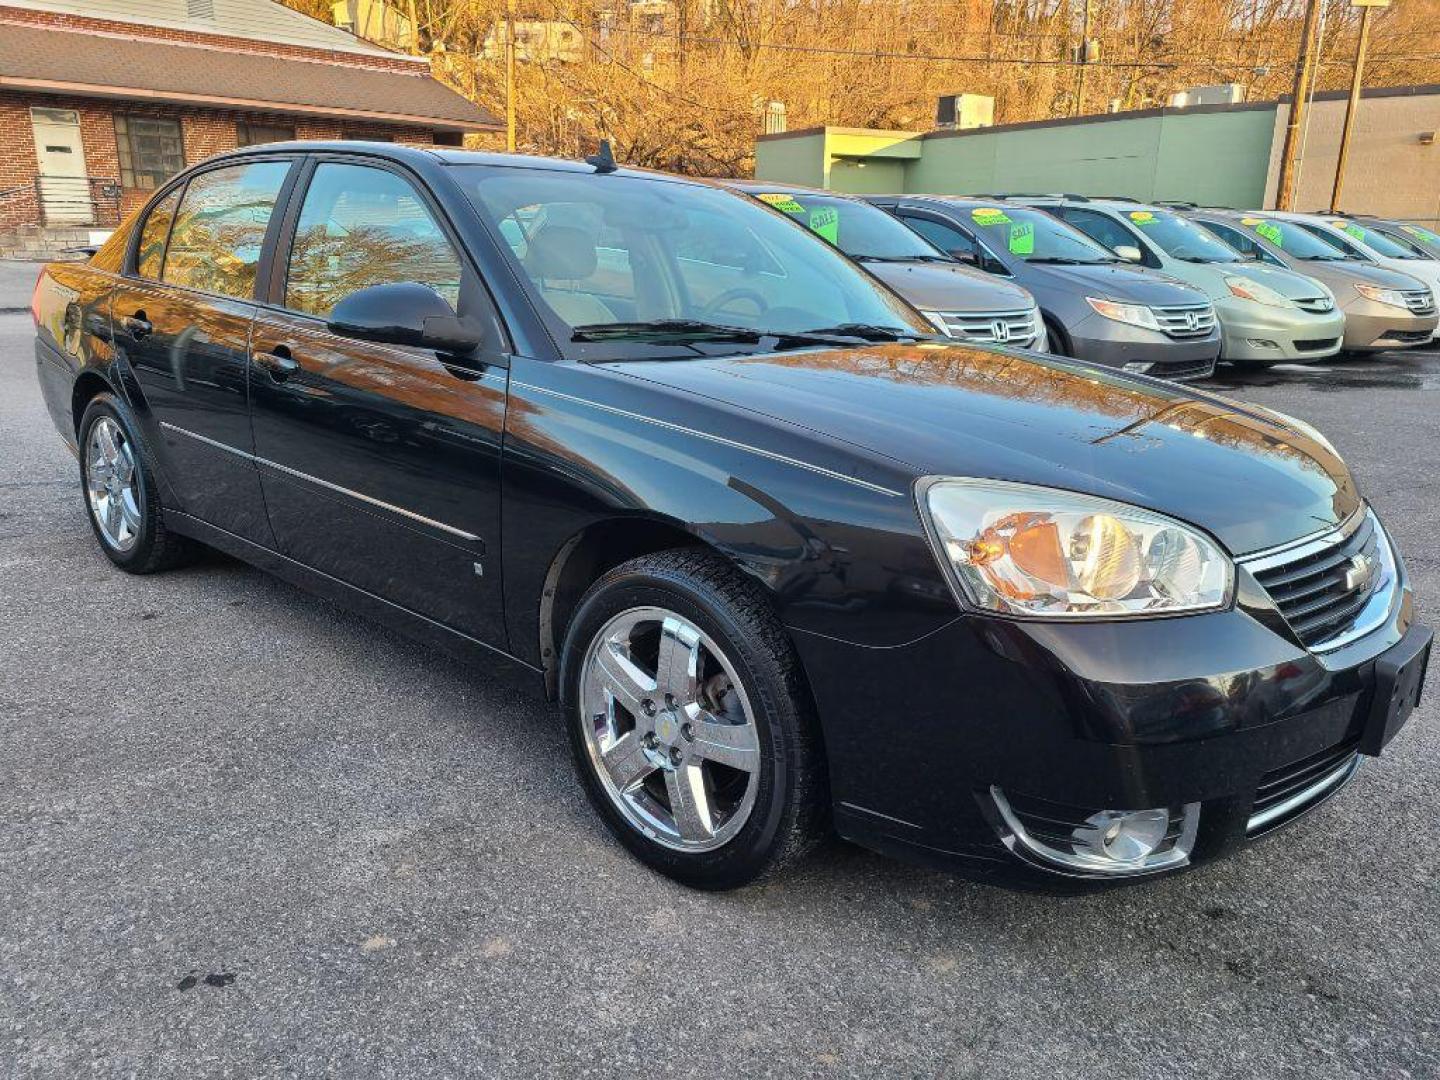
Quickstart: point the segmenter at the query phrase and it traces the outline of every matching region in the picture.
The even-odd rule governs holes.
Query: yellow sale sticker
[[[1242,224],[1252,227],[1262,223],[1263,219],[1252,217],[1244,217],[1242,220]]]
[[[1155,215],[1149,211],[1134,211],[1129,213],[1130,219],[1140,225],[1153,224],[1156,220]]]
[[[790,195],[782,193],[762,193],[757,195],[758,199],[786,213],[804,213],[804,207]]]
[[[972,217],[978,225],[985,226],[1008,224],[1011,220],[1000,208],[979,207],[972,210]]]

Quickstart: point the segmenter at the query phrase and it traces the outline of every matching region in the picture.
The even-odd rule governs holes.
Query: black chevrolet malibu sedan
[[[1003,880],[1067,886],[1175,871],[1288,822],[1337,791],[1398,730],[1418,700],[1431,634],[1416,623],[1400,556],[1329,442],[1301,421],[1136,374],[936,339],[923,319],[825,243],[777,213],[707,183],[617,168],[603,154],[585,163],[363,144],[261,146],[215,158],[173,179],[87,263],[49,266],[35,290],[39,382],[58,429],[77,454],[84,500],[101,549],[123,571],[156,572],[208,544],[482,662],[516,663],[562,703],[581,779],[602,820],[644,862],[692,886],[736,887],[795,858],[830,827],[862,845]]]

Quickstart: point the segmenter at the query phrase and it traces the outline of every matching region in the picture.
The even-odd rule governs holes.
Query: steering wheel
[[[764,296],[756,290],[744,287],[735,287],[722,292],[701,307],[701,314],[708,317],[721,312],[730,304],[743,300],[752,303],[756,308],[756,315],[764,314],[770,307]]]

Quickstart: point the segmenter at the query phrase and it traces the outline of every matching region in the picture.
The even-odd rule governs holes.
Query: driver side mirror
[[[449,303],[431,288],[416,282],[397,282],[366,287],[348,295],[335,305],[327,322],[327,330],[339,336],[385,344],[411,346],[449,354],[464,355],[475,351],[482,343],[481,331],[460,319]]]
[[[1138,247],[1131,245],[1118,245],[1113,250],[1115,254],[1122,259],[1131,262],[1141,262],[1144,256]]]

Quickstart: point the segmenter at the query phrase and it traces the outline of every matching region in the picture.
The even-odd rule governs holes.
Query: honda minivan
[[[1249,260],[1204,228],[1166,208],[1125,200],[1063,196],[1022,200],[1055,214],[1116,254],[1139,265],[1160,270],[1203,290],[1213,301],[1222,329],[1221,359],[1241,363],[1311,362],[1340,352],[1345,320],[1328,288],[1312,277]]]
[[[1293,221],[1260,212],[1199,208],[1180,211],[1241,252],[1260,262],[1286,267],[1317,278],[1330,289],[1347,320],[1341,349],[1355,353],[1380,351],[1418,345],[1430,341],[1438,323],[1436,301],[1429,287],[1415,277],[1351,256]]]
[[[879,208],[857,198],[797,186],[758,181],[737,181],[727,184],[804,225],[834,245],[917,308],[945,335],[970,341],[995,343],[1046,351],[1046,329],[1034,297],[1019,284],[982,271],[947,254]]]
[[[939,248],[994,274],[1017,281],[1035,295],[1045,319],[1052,350],[1099,364],[1181,380],[1210,376],[1220,352],[1220,332],[1213,305],[1204,293],[1167,275],[1131,265],[1072,227],[1042,211],[1010,202],[945,196],[869,196]]]

